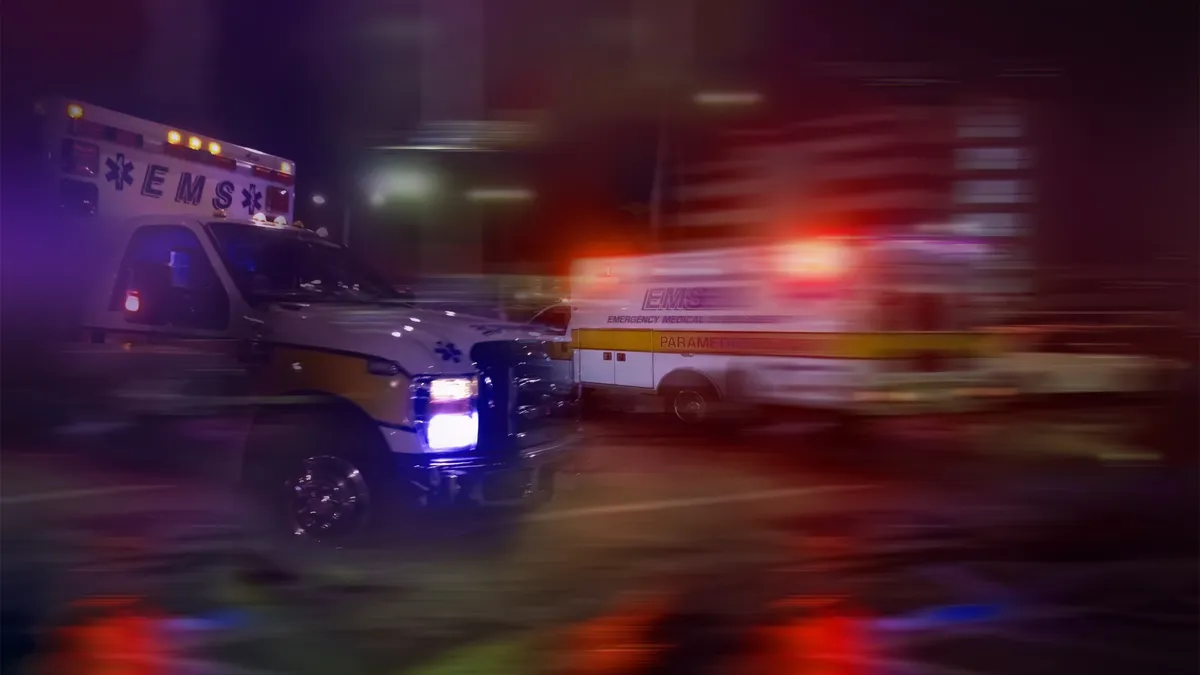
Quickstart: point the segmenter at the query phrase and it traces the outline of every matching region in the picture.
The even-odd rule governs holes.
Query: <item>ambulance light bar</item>
[[[790,243],[781,248],[779,259],[779,271],[788,276],[815,279],[826,279],[838,276],[848,267],[848,250],[836,241],[818,239]]]
[[[236,171],[238,167],[237,160],[222,155],[223,149],[219,142],[211,140],[206,141],[197,135],[189,135],[185,144],[183,132],[170,128],[166,133],[163,150],[166,154],[192,161],[201,161],[219,166],[230,171]],[[144,135],[84,119],[86,111],[81,103],[69,103],[64,108],[69,121],[68,132],[74,137],[113,142],[140,150],[145,147]],[[293,165],[287,161],[281,161],[277,169],[250,164],[253,174],[269,180],[289,185],[294,184]]]
[[[84,110],[81,104],[71,103],[66,106],[66,113],[69,120],[69,132],[73,136],[95,140],[103,140],[117,143],[139,149],[143,147],[144,140],[142,135],[97,123],[84,119]]]

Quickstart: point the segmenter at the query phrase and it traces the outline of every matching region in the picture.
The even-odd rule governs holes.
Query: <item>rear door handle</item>
[[[615,359],[619,362],[625,362],[626,360],[626,354],[624,353],[618,353],[617,355],[617,359]]]
[[[604,361],[611,361],[612,359],[612,353],[610,352],[604,352],[602,357]]]

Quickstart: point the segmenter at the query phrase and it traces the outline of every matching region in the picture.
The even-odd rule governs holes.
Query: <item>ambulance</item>
[[[59,218],[69,218],[88,255],[79,313],[80,338],[89,345],[117,345],[129,352],[167,347],[226,353],[247,369],[252,385],[240,478],[266,506],[284,534],[325,542],[357,536],[393,510],[413,505],[522,503],[547,495],[576,438],[576,389],[564,337],[546,337],[529,326],[463,316],[451,310],[415,307],[385,281],[360,265],[346,249],[293,222],[295,164],[287,159],[176,127],[158,124],[72,99],[42,103],[47,150],[44,170],[55,189]]]
[[[688,424],[708,420],[718,408],[786,406],[828,412],[849,423],[869,416],[977,410],[1013,393],[995,368],[996,339],[975,329],[981,325],[978,259],[985,251],[969,242],[912,236],[887,238],[827,237],[770,245],[576,261],[572,271],[569,324],[576,375],[586,393],[602,395],[646,395],[659,397],[667,413]]]

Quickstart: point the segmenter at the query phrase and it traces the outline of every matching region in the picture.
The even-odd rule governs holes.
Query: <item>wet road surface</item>
[[[227,617],[185,630],[188,655],[259,672],[698,672],[907,673],[1196,672],[1197,562],[1194,471],[1167,470],[1128,446],[1117,431],[1083,425],[888,429],[854,446],[841,445],[818,428],[791,424],[724,434],[664,429],[642,417],[593,421],[582,473],[564,482],[555,502],[540,510],[445,523],[416,539],[347,552],[284,552],[266,547],[232,495],[216,486],[85,470],[66,462],[6,460],[3,497],[6,539],[16,523],[31,536],[4,551],[21,550],[36,569],[50,557],[102,591],[151,595],[182,617]],[[482,662],[511,662],[511,667],[478,669]],[[70,584],[55,584],[60,596],[75,592]]]

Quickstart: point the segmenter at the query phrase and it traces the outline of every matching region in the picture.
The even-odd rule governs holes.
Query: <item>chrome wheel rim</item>
[[[343,540],[359,531],[365,523],[370,501],[369,491],[360,471],[351,463],[341,458],[329,456],[307,458],[287,483],[287,513],[294,536],[325,543]]]
[[[676,394],[673,403],[674,412],[678,419],[687,423],[695,423],[704,420],[707,410],[707,403],[703,395],[698,392],[690,390],[684,390]]]

